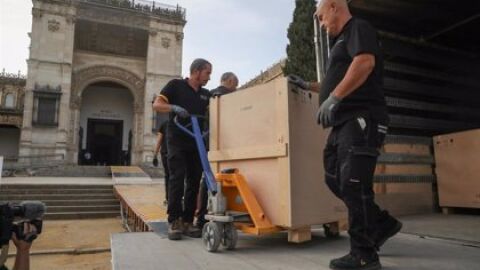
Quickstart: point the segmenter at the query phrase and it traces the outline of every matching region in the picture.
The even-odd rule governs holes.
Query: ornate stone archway
[[[97,82],[105,81],[117,83],[127,88],[131,93],[134,99],[133,104],[133,113],[134,111],[133,124],[132,153],[131,162],[134,164],[141,161],[143,141],[144,111],[145,81],[130,71],[118,67],[102,65],[90,67],[76,71],[72,75],[72,84],[70,98],[70,108],[71,112],[70,119],[70,125],[68,135],[68,141],[69,159],[74,162],[77,162],[78,152],[78,134],[80,126],[80,110],[82,102],[82,93],[88,86]]]

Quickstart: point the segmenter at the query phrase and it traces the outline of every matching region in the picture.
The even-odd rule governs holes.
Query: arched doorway
[[[79,164],[83,164],[81,158],[85,158],[83,150],[86,150],[86,141],[88,122],[80,123],[81,113],[80,111],[84,103],[83,99],[84,97],[83,92],[88,88],[97,84],[115,84],[115,89],[127,89],[130,93],[133,99],[132,114],[132,126],[131,130],[127,131],[123,128],[124,132],[122,140],[125,144],[125,136],[127,140],[128,151],[131,156],[126,159],[132,164],[137,164],[142,161],[143,141],[144,113],[145,106],[144,102],[145,90],[145,81],[135,74],[127,70],[118,67],[101,65],[99,66],[93,66],[74,71],[72,74],[72,83],[70,99],[70,120],[67,138],[68,144],[68,160]]]
[[[0,156],[3,156],[7,158],[15,158],[18,156],[20,136],[20,130],[18,127],[11,125],[0,125]]]
[[[106,81],[101,81],[88,85],[83,91],[81,97],[80,117],[78,163],[82,165],[129,165],[131,161],[131,146],[129,140],[129,135],[133,128],[134,104],[134,98],[129,89],[122,85],[114,82]]]

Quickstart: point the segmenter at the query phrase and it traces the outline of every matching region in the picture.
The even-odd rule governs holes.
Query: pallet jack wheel
[[[323,224],[324,232],[325,236],[328,238],[336,238],[340,236],[340,231],[339,233],[338,225],[327,224]]]
[[[231,250],[235,249],[238,237],[238,234],[236,229],[233,223],[226,223],[224,226],[224,231],[222,240],[222,244],[227,250]]]
[[[206,247],[209,252],[216,252],[222,240],[222,231],[219,224],[215,222],[211,221],[204,225],[202,232],[202,235],[203,241]]]

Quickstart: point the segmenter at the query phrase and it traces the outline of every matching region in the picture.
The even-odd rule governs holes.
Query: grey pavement
[[[404,225],[401,232],[418,235],[446,239],[452,239],[456,240],[477,242],[480,243],[480,215],[463,215],[455,214],[451,215],[437,214],[426,214],[422,215],[406,216],[400,218]]]
[[[349,247],[348,237],[344,232],[339,239],[328,239],[324,237],[322,230],[316,230],[313,234],[312,241],[304,244],[292,244],[287,242],[287,233],[281,233],[260,237],[240,234],[237,249],[233,251],[227,251],[220,248],[218,253],[211,253],[207,252],[201,239],[195,239],[185,238],[180,241],[171,241],[152,232],[142,233],[125,233],[113,234],[111,238],[112,258],[113,270],[140,269],[207,269],[211,270],[222,269],[260,269],[264,270],[291,269],[328,269],[330,259],[345,255]],[[415,235],[400,233],[385,244],[380,253],[383,269],[422,269],[449,270],[454,269],[463,270],[479,269],[480,261],[480,243],[476,244],[430,238],[425,238]]]

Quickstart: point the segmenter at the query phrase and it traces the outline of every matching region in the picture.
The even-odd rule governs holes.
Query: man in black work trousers
[[[221,77],[220,86],[210,91],[211,97],[214,98],[227,94],[234,92],[237,88],[239,83],[238,78],[233,72],[225,72]],[[203,228],[203,226],[206,222],[205,217],[208,211],[207,209],[208,201],[208,193],[205,176],[201,183],[199,197],[199,202],[198,217],[195,225],[199,228]],[[207,136],[206,141],[206,146],[207,152],[209,147],[209,141]]]
[[[205,115],[208,107],[210,95],[209,91],[202,87],[209,81],[212,70],[212,65],[207,61],[203,59],[195,59],[191,65],[190,70],[190,77],[186,79],[176,79],[172,80],[162,89],[153,106],[154,110],[161,112],[172,112],[167,130],[168,166],[170,171],[169,186],[168,211],[168,238],[171,240],[178,240],[182,238],[182,233],[188,236],[197,238],[202,236],[199,228],[193,226],[193,222],[202,171],[201,163],[195,141],[193,138],[178,128],[173,121],[173,116],[178,116],[179,123],[185,125],[190,124],[190,115]],[[182,197],[184,197],[184,207],[182,207]],[[201,129],[203,121],[200,121]]]
[[[380,269],[381,265],[377,253],[381,245],[401,229],[402,224],[386,212],[382,211],[374,201],[373,178],[379,149],[383,143],[387,131],[388,117],[382,86],[383,61],[376,30],[366,21],[351,17],[346,0],[321,0],[315,15],[329,36],[331,43],[326,75],[321,84],[305,82],[296,76],[290,76],[289,81],[303,88],[314,91],[319,91],[321,105],[317,114],[317,122],[325,127],[333,127],[329,135],[324,152],[324,163],[326,183],[333,193],[345,203],[348,209],[350,244],[350,253],[330,262],[330,269]]]

